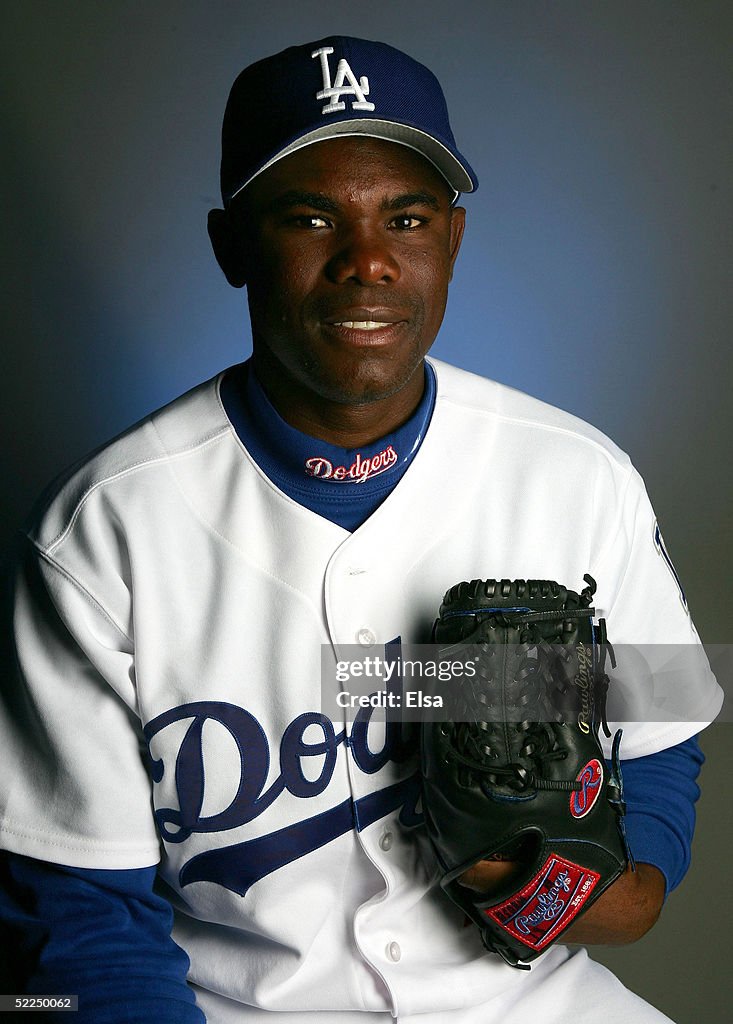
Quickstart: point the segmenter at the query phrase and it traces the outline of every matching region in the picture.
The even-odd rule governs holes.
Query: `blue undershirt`
[[[426,365],[424,394],[414,413],[405,424],[371,444],[354,449],[345,449],[312,437],[289,425],[274,408],[258,381],[250,362],[229,371],[222,382],[221,395],[226,412],[239,437],[258,465],[283,492],[312,511],[350,531],[357,529],[387,497],[405,473],[421,444],[427,430],[435,404],[436,384],[433,369]]]
[[[71,868],[0,851],[0,934],[9,956],[12,990],[36,994],[80,994],[76,1024],[202,1024],[204,1019],[186,982],[189,959],[170,937],[172,911],[168,902],[154,892],[156,867],[116,871]],[[414,459],[430,422],[436,399],[433,370],[427,366],[423,399],[408,423],[374,443],[359,449],[342,449],[304,434],[282,420],[259,385],[249,363],[228,372],[222,384],[222,402],[238,435],[262,470],[292,499],[352,532],[384,501]],[[623,762],[627,838],[636,861],[656,865],[664,875],[667,893],[680,883],[688,867],[699,790],[696,781],[704,759],[695,737],[665,751]]]

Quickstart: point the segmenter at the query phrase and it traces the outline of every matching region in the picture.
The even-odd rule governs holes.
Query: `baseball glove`
[[[604,668],[607,645],[604,620],[593,623],[595,582],[586,574],[587,587],[579,594],[551,581],[493,580],[457,584],[446,593],[434,630],[434,641],[440,645],[440,658],[465,664],[465,672],[453,678],[444,721],[423,722],[421,733],[423,799],[427,830],[443,870],[441,887],[479,927],[485,946],[513,966],[527,968],[632,863],[623,828],[624,802],[618,754],[620,731],[615,736],[610,769],[606,766],[598,736],[600,725],[610,737],[604,711],[608,680]],[[462,884],[457,879],[477,862],[489,859],[515,861],[510,877],[488,896]]]

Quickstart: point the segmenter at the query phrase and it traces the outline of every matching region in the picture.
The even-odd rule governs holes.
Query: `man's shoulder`
[[[88,503],[103,496],[138,484],[142,487],[172,460],[183,458],[202,449],[231,430],[219,398],[219,382],[223,374],[218,375],[198,385],[143,418],[72,465],[49,485],[38,500],[27,522],[27,532],[42,549],[53,547],[74,522]]]
[[[436,370],[438,402],[457,408],[465,416],[473,417],[477,423],[486,420],[493,432],[499,427],[526,443],[539,443],[544,450],[549,444],[557,450],[568,449],[595,451],[624,471],[630,468],[630,458],[612,439],[590,423],[568,412],[512,387],[432,358],[431,363]]]

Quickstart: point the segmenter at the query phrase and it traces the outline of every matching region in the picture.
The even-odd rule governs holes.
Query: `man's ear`
[[[455,263],[460,247],[465,227],[465,219],[466,213],[465,208],[459,207],[454,207],[451,211],[450,244],[450,280],[452,280]]]
[[[234,231],[231,218],[225,209],[212,209],[208,215],[207,227],[209,236],[216,259],[229,284],[237,288],[243,287],[247,280],[247,274],[246,263],[242,251],[241,236]]]

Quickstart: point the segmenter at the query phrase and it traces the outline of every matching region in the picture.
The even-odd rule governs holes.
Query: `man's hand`
[[[654,865],[639,863],[634,872],[629,867],[564,934],[561,942],[588,945],[622,945],[637,941],[657,922],[664,901],[665,885],[663,874]],[[517,860],[481,860],[461,875],[459,880],[462,885],[487,895],[496,890],[520,872],[522,865]]]

